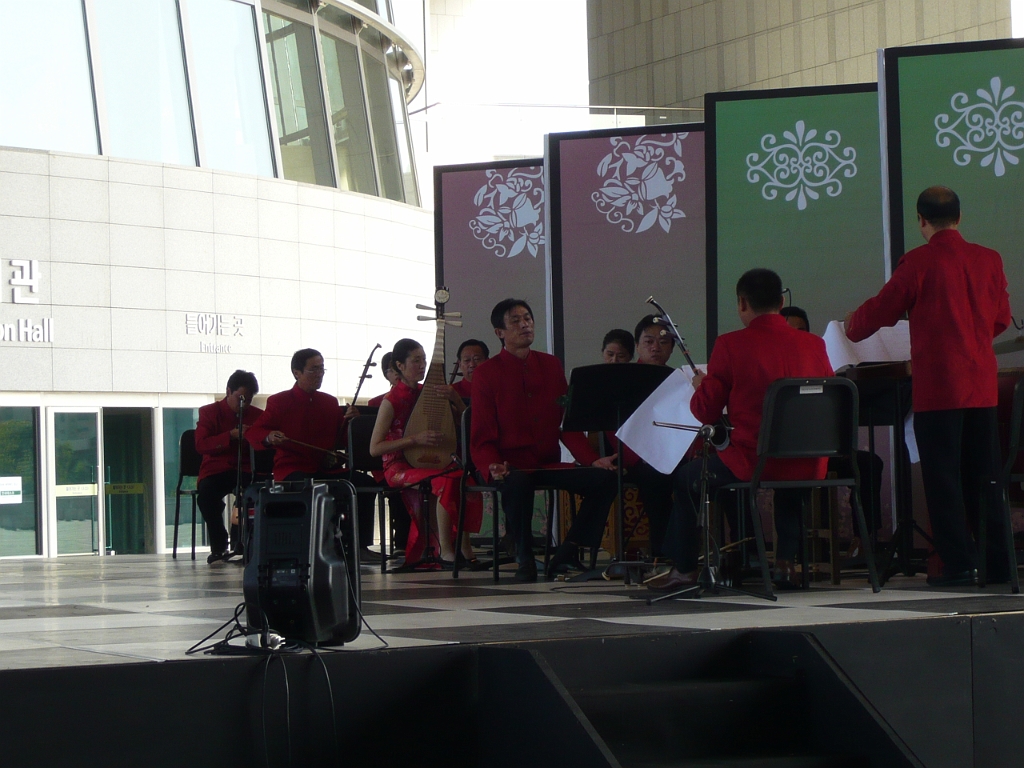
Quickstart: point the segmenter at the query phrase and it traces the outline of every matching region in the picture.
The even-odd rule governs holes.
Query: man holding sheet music
[[[1009,327],[1011,319],[1006,280],[1001,257],[996,251],[965,241],[958,231],[961,215],[960,200],[952,189],[938,186],[923,191],[917,201],[918,226],[927,244],[906,252],[880,293],[846,317],[845,330],[850,341],[860,341],[909,314],[914,425],[934,543],[943,563],[943,575],[927,579],[931,586],[965,586],[975,582],[976,556],[966,524],[968,511],[977,519],[983,505],[988,523],[987,550],[988,582],[1005,583],[1009,578],[1008,554],[1002,533],[1003,511],[1000,485],[996,485],[1000,472],[997,418],[997,364],[991,341]]]
[[[792,328],[780,314],[784,300],[780,277],[769,269],[753,269],[742,275],[737,284],[738,313],[744,329],[717,337],[706,374],[696,374],[693,380],[695,390],[690,411],[704,424],[716,423],[727,408],[732,427],[729,446],[710,458],[711,489],[751,479],[757,460],[756,450],[765,394],[769,386],[780,378],[799,377],[818,378],[834,375],[821,338]],[[697,515],[701,468],[700,459],[682,464],[673,473],[675,500],[665,550],[675,563],[675,568],[647,583],[650,589],[672,591],[696,583],[698,550]],[[781,586],[788,586],[794,579],[793,562],[799,542],[801,490],[775,490],[776,559],[775,580]],[[765,479],[819,479],[825,476],[827,459],[801,459],[768,462]],[[737,522],[734,515],[729,524],[735,534]]]

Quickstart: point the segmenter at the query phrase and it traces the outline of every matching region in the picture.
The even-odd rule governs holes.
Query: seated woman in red
[[[403,498],[411,514],[411,524],[406,550],[406,563],[416,563],[422,559],[429,540],[436,536],[442,562],[453,563],[456,556],[454,541],[458,510],[461,472],[453,463],[439,476],[437,470],[412,468],[405,458],[404,451],[413,446],[428,446],[440,444],[440,432],[426,430],[413,435],[405,435],[406,424],[422,387],[420,383],[426,372],[426,356],[421,344],[411,339],[401,339],[392,350],[391,365],[400,376],[380,406],[370,442],[370,454],[383,457],[385,478],[392,487],[402,489]],[[473,560],[468,531],[479,531],[482,520],[482,500],[479,493],[467,494],[465,521],[466,533],[460,546],[461,554],[469,561]],[[421,493],[416,486],[429,478],[432,493],[438,502],[427,516],[431,531],[424,536]],[[440,393],[449,399],[459,415],[465,407],[462,400],[450,386],[438,387]]]

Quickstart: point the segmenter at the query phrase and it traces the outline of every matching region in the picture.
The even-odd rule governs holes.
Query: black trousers
[[[654,557],[666,556],[664,549],[665,539],[672,511],[672,501],[673,483],[672,476],[659,472],[645,462],[641,462],[627,469],[624,475],[624,482],[636,484],[643,506],[643,512],[647,516],[650,528],[651,552]]]
[[[944,564],[944,573],[949,576],[977,567],[976,550],[968,526],[968,521],[979,521],[984,514],[987,525],[987,566],[989,579],[1009,577],[1008,555],[1004,535],[1004,514],[1002,492],[999,482],[1001,467],[996,407],[919,412],[914,414],[914,428],[921,460],[922,477],[935,546]]]
[[[224,552],[228,547],[228,533],[223,521],[225,506],[224,497],[236,489],[237,474],[235,469],[202,478],[197,485],[197,504],[206,524],[212,553]],[[242,476],[243,483],[242,490],[246,489],[246,482],[250,476],[244,472]]]
[[[857,465],[861,483],[860,488],[860,496],[863,505],[865,518],[869,532],[873,531],[877,532],[881,527],[881,487],[883,468],[883,460],[878,456],[868,451],[857,450],[856,456]],[[829,458],[828,471],[834,471],[841,477],[847,477],[852,476],[852,469],[848,458]],[[855,520],[853,526],[854,535],[859,537],[860,533]]]
[[[360,548],[365,548],[372,545],[374,533],[375,501],[376,495],[367,493],[357,494]],[[326,476],[321,473],[310,473],[294,472],[286,477],[285,481],[299,481],[309,479],[313,479],[327,483],[332,494],[336,492],[331,480],[350,480],[355,487],[369,487],[378,485],[369,475],[361,472],[355,472],[353,478],[346,475]]]
[[[565,540],[586,547],[599,546],[611,505],[617,495],[617,482],[615,473],[604,469],[589,467],[551,470],[513,471],[498,483],[509,535],[517,542],[517,558],[521,564],[532,557],[532,520],[535,489],[539,486],[552,487],[582,496],[583,500]]]
[[[692,571],[697,567],[700,548],[700,539],[697,532],[698,508],[700,502],[702,462],[697,459],[678,466],[672,475],[675,492],[675,498],[665,543],[666,555],[672,559],[679,570],[685,572]],[[794,560],[799,550],[800,529],[803,504],[809,493],[806,489],[775,489],[774,494],[774,515],[777,538],[775,545],[775,560]],[[708,490],[710,498],[714,499],[714,491],[726,485],[741,482],[715,453],[708,460]],[[739,529],[739,523],[735,499],[722,496],[721,500],[735,538]],[[751,515],[758,511],[749,509],[745,522],[747,535],[753,535]]]

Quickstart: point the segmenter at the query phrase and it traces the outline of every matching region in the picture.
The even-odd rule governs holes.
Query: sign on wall
[[[536,340],[533,348],[544,351],[548,330],[546,303],[546,278],[548,251],[544,222],[547,199],[543,175],[543,160],[517,161],[435,167],[435,252],[437,285],[447,285],[451,295],[447,310],[462,312],[463,328],[449,330],[446,336],[446,359],[453,361],[459,344],[468,337],[487,342],[492,355],[501,349],[490,322],[490,311],[500,300],[511,297],[527,300],[534,312]]]
[[[606,332],[616,327],[632,331],[639,320],[653,310],[646,300],[651,294],[672,314],[696,359],[704,358],[705,272],[704,137],[703,124],[691,124],[555,134],[547,136],[546,161],[549,174],[553,348],[568,368],[600,362],[601,342]]]
[[[862,85],[707,94],[704,102],[708,139],[708,346],[718,334],[740,329],[735,290],[737,279],[750,268],[763,267],[775,270],[791,293],[791,302],[809,312],[812,330],[821,333],[830,320],[839,320],[882,287],[885,277],[877,87]]]
[[[997,249],[1003,258],[1014,316],[1019,318],[1024,311],[1024,221],[1020,214],[1020,202],[1024,197],[1024,80],[1024,43],[1020,39],[886,49],[884,80],[887,123],[889,210],[891,222],[890,250],[893,266],[903,253],[923,243],[916,220],[916,200],[921,191],[936,184],[952,187],[961,199],[963,220],[960,229],[966,239]]]

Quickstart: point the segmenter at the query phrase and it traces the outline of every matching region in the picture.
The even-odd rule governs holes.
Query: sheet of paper
[[[854,365],[864,362],[888,362],[910,360],[910,347],[909,324],[907,320],[900,320],[895,327],[881,329],[869,338],[857,343],[851,342],[846,336],[843,322],[830,321],[823,337],[831,365],[835,371],[846,365]]]
[[[640,406],[626,421],[616,434],[619,439],[659,472],[671,474],[695,439],[696,432],[654,426],[654,421],[700,427],[701,423],[690,413],[690,401],[694,393],[692,382],[692,372],[687,368],[674,371]]]

